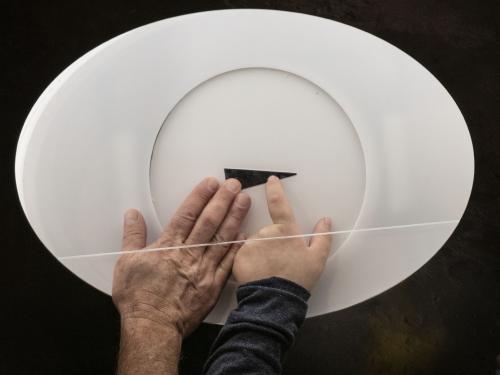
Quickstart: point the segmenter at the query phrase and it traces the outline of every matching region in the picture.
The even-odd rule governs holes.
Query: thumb
[[[124,216],[123,235],[122,246],[122,250],[135,250],[144,248],[146,245],[146,227],[144,219],[142,215],[138,210],[134,209],[130,209],[126,211]]]
[[[321,235],[313,236],[309,246],[310,250],[320,257],[326,261],[331,249],[332,241],[332,235],[330,234]],[[317,222],[314,229],[314,233],[321,233],[330,232],[332,227],[330,218],[326,217]]]

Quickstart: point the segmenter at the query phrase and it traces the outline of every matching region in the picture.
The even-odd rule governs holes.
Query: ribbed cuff
[[[243,284],[239,286],[238,290],[256,286],[260,287],[267,288],[277,289],[284,292],[292,294],[297,297],[301,299],[306,303],[310,297],[310,292],[300,285],[293,282],[287,279],[279,277],[269,277],[271,278],[262,279]],[[239,293],[237,293],[238,303],[240,302]]]

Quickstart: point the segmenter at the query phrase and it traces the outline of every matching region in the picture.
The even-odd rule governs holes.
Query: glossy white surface
[[[233,10],[202,13],[164,20],[126,33],[95,49],[72,65],[53,82],[32,109],[21,134],[16,159],[16,182],[23,207],[32,227],[48,249],[57,257],[120,249],[122,212],[129,207],[136,207],[144,213],[152,240],[160,230],[150,192],[150,161],[156,136],[168,114],[189,91],[214,76],[237,69],[262,67],[290,72],[319,86],[345,111],[359,137],[364,158],[365,194],[356,224],[360,228],[455,219],[462,217],[471,189],[473,177],[473,150],[466,124],[457,106],[441,84],[415,60],[382,40],[346,25],[308,15],[264,10]],[[352,234],[330,260],[311,301],[309,315],[316,315],[346,307],[375,295],[396,284],[422,266],[447,240],[456,225],[449,225]],[[63,261],[73,272],[100,290],[109,293],[115,256]],[[220,303],[207,320],[211,322],[222,322],[234,300],[230,292],[226,290]],[[353,181],[361,177],[327,175],[327,183]],[[301,189],[313,196],[316,186],[293,187],[291,178],[285,183],[290,192]],[[304,143],[317,142],[320,137],[314,125],[304,138]],[[353,219],[331,211],[334,221],[347,225]],[[186,174],[183,184],[198,177],[179,164],[178,171]],[[319,154],[333,156],[324,139],[320,139]],[[243,163],[253,164],[255,158],[246,145]],[[307,220],[316,215],[302,203],[301,208]],[[355,203],[361,187],[357,185],[351,200]],[[169,173],[173,172],[172,159],[168,157]],[[318,196],[328,202],[334,195]],[[335,124],[337,131],[350,127]],[[353,215],[354,210],[345,209],[345,215]],[[177,142],[166,137],[165,142]]]

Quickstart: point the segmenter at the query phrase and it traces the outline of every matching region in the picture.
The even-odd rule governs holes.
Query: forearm
[[[117,370],[117,375],[130,375],[134,374],[149,375],[176,375],[178,372],[178,365],[181,349],[182,337],[178,331],[173,327],[166,326],[142,319],[131,319],[122,321],[121,332],[120,349]]]
[[[277,278],[270,278],[244,285],[238,289],[238,308],[232,312],[217,338],[205,367],[206,374],[214,375],[223,373],[252,374],[280,374],[285,353],[293,343],[295,336],[305,317],[309,293],[303,288],[289,281]]]

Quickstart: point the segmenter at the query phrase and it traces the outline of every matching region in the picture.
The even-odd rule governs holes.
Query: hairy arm
[[[181,348],[182,336],[176,328],[162,325],[146,320],[122,321],[121,330],[121,337],[119,357],[117,372],[118,375],[138,374],[147,375],[161,374],[166,375],[173,375],[178,374],[178,364]]]

